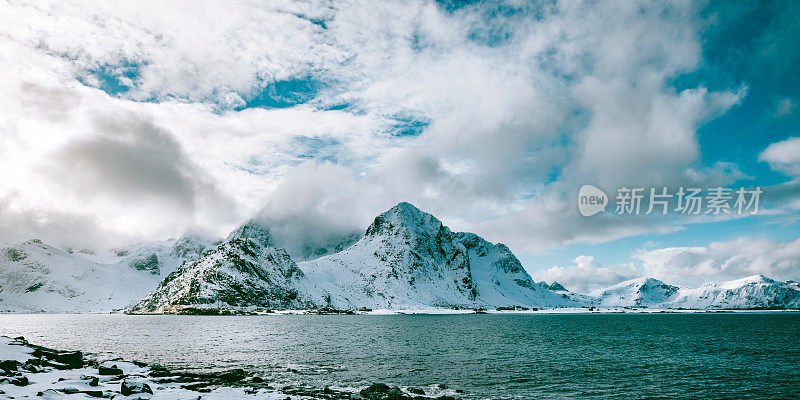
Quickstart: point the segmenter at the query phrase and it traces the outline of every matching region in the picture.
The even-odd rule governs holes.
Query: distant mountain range
[[[16,245],[0,248],[0,312],[82,312],[120,309],[132,305],[148,294],[163,279],[185,262],[199,258],[205,252],[215,247],[217,243],[193,235],[160,242],[142,243],[129,250],[98,254],[90,250],[67,251],[53,247],[34,239]]]
[[[502,244],[493,244],[472,233],[453,232],[433,216],[408,203],[401,203],[377,217],[360,238],[347,237],[317,258],[296,260],[274,242],[268,226],[255,218],[236,229],[222,242],[191,236],[160,242],[143,243],[128,251],[105,254],[64,251],[34,240],[0,249],[0,312],[90,312],[125,308],[134,313],[177,313],[199,309],[309,309],[313,308],[362,309],[494,308],[507,307],[545,308],[564,307],[630,307],[708,309],[800,308],[800,284],[790,281],[782,282],[759,276],[694,288],[672,286],[651,278],[635,279],[587,294],[572,293],[558,283],[534,282],[508,247]]]
[[[689,288],[673,286],[652,278],[640,278],[620,283],[611,287],[593,292],[581,298],[586,303],[602,307],[619,306],[659,308],[712,309],[762,309],[785,308],[800,308],[800,283],[792,281],[776,281],[761,275],[758,275],[726,282],[706,284],[698,288]]]
[[[407,203],[401,203],[375,218],[362,238],[344,250],[311,260],[296,262],[282,249],[275,246],[267,227],[253,219],[235,231],[215,250],[195,261],[185,264],[167,277],[154,291],[130,310],[134,312],[155,312],[174,311],[184,307],[260,308],[295,308],[328,307],[340,309],[365,308],[397,309],[420,308],[460,308],[512,306],[576,306],[575,302],[552,292],[545,285],[535,283],[509,249],[502,244],[494,245],[471,233],[454,233],[434,217]]]

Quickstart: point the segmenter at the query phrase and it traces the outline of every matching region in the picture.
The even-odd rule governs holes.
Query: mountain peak
[[[268,227],[259,222],[255,219],[251,219],[239,227],[230,234],[226,240],[228,242],[238,239],[249,239],[263,246],[272,246],[273,244],[272,238]]]
[[[553,283],[548,286],[548,290],[556,292],[568,292],[568,291],[564,286],[559,283],[554,281]]]
[[[749,285],[760,284],[773,284],[777,282],[770,278],[760,274],[739,279],[728,281],[727,282],[713,283],[705,285],[703,286],[716,286],[726,288],[734,289]]]
[[[373,236],[379,234],[395,234],[402,230],[428,234],[435,235],[443,228],[443,224],[437,218],[430,214],[422,211],[413,205],[407,202],[400,202],[395,206],[378,216],[368,228],[366,232],[366,236]]]
[[[382,215],[392,216],[399,219],[408,220],[416,220],[420,219],[424,215],[431,215],[422,211],[418,208],[410,203],[406,202],[401,202],[396,205],[385,212]]]

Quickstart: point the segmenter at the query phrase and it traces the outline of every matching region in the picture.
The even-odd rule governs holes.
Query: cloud
[[[697,285],[711,281],[729,280],[758,274],[762,274],[775,279],[785,280],[789,279],[796,280],[800,279],[800,239],[786,242],[780,242],[763,239],[741,238],[730,242],[713,242],[704,247],[675,247],[641,252],[633,256],[642,262],[641,275],[656,278],[672,284],[687,285]]]
[[[538,271],[534,273],[534,279],[549,282],[547,283],[557,282],[562,284],[569,290],[578,293],[588,293],[594,290],[609,286],[638,276],[632,264],[609,267],[605,267],[598,263],[594,257],[581,255],[574,260],[572,264],[564,267],[556,266],[546,270]]]
[[[781,280],[800,280],[800,239],[783,242],[764,239],[755,239],[743,237],[732,241],[722,242],[712,242],[705,246],[691,247],[672,247],[649,250],[639,250],[631,255],[634,261],[624,264],[603,266],[591,256],[578,256],[571,265],[553,267],[549,269],[534,272],[533,277],[537,280],[549,282],[557,281],[574,292],[586,293],[630,279],[642,277],[656,278],[668,284],[691,287],[696,287],[706,283],[732,280],[759,274]]]
[[[112,196],[116,202],[165,201],[177,210],[186,209],[190,212],[196,207],[196,199],[205,194],[218,197],[212,184],[187,157],[175,139],[168,133],[151,122],[132,114],[113,115],[106,114],[93,117],[94,135],[69,142],[53,156],[53,164],[42,167],[47,171],[52,171],[55,180],[89,198],[100,196]],[[220,198],[220,206],[225,206],[224,200]]]
[[[764,161],[769,163],[771,168],[789,175],[794,176],[800,175],[800,137],[795,137],[771,144],[765,150],[759,154],[759,161]]]
[[[223,109],[239,106],[273,83],[306,75],[341,60],[342,54],[335,48],[325,43],[324,30],[313,21],[325,19],[331,10],[324,2],[261,5],[249,2],[230,4],[220,1],[204,2],[202,6],[182,1],[166,4],[145,1],[111,4],[94,4],[90,6],[79,2],[45,2],[4,7],[2,23],[4,35],[13,41],[40,48],[45,54],[70,60],[73,72],[86,83],[109,90],[123,97],[138,100],[180,98],[192,101],[216,101]]]
[[[363,188],[350,176],[351,172],[347,169],[330,163],[306,163],[286,176],[271,195],[268,203],[255,217],[269,228],[276,243],[298,259],[307,259],[322,255],[325,249],[349,245],[355,239],[361,236],[374,215],[370,215],[370,211],[376,208],[374,201],[375,196],[363,196]]]
[[[401,3],[317,2],[167,4],[134,2],[110,5],[51,2],[0,6],[0,26],[3,75],[0,84],[7,96],[0,98],[2,156],[0,172],[0,195],[10,196],[9,210],[86,214],[121,237],[172,235],[198,224],[219,234],[262,209],[290,244],[305,236],[315,246],[367,224],[371,217],[400,201],[411,201],[459,230],[473,230],[520,250],[537,251],[579,241],[601,241],[639,233],[675,230],[668,220],[651,219],[578,218],[573,195],[583,183],[594,183],[611,192],[620,184],[668,184],[718,179],[737,179],[743,175],[733,164],[703,165],[696,128],[736,106],[748,92],[743,84],[717,91],[702,86],[674,89],[673,78],[697,69],[702,61],[702,22],[694,3],[562,2],[515,6],[516,13],[499,13],[485,3],[449,8],[427,0]],[[270,109],[252,107],[260,96],[277,96],[278,85],[306,88],[302,100]],[[403,131],[403,123],[417,128]]]

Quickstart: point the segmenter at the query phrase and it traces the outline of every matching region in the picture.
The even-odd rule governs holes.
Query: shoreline
[[[0,336],[0,398],[41,398],[46,399],[79,398],[173,399],[254,399],[275,400],[306,399],[349,400],[361,399],[370,400],[392,399],[401,400],[459,400],[449,394],[456,394],[442,385],[436,388],[404,388],[377,383],[361,388],[324,387],[316,388],[300,385],[273,387],[267,379],[239,368],[211,373],[175,372],[161,366],[120,359],[99,360],[95,356],[78,351],[62,351],[30,343],[23,337]]]
[[[634,307],[616,307],[596,308],[580,307],[578,308],[547,308],[514,310],[474,309],[449,309],[445,308],[352,310],[321,309],[257,310],[224,309],[210,308],[193,308],[189,311],[184,310],[156,313],[129,313],[122,310],[77,312],[63,311],[0,311],[0,315],[102,315],[106,314],[129,315],[170,315],[193,316],[270,316],[293,315],[437,315],[463,315],[478,314],[511,315],[562,314],[705,314],[728,313],[799,313],[800,309],[681,309]]]

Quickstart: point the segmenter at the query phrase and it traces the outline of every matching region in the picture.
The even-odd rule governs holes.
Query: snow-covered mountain
[[[792,281],[776,281],[761,275],[757,275],[741,279],[720,283],[707,284],[697,288],[682,288],[669,302],[672,308],[709,309],[707,308],[726,309],[782,308],[800,308],[800,283]]]
[[[425,213],[408,203],[401,203],[374,219],[362,239],[343,251],[303,263],[299,266],[313,282],[331,296],[331,303],[337,307],[399,308],[455,307],[542,306],[560,306],[573,305],[570,301],[547,290],[545,286],[534,282],[511,251],[503,244],[495,245],[472,233],[454,233],[431,214]]]
[[[602,306],[628,306],[632,307],[660,305],[666,302],[679,291],[678,287],[669,285],[652,278],[639,278],[622,282],[613,286],[590,293],[589,296],[597,299],[597,305]]]
[[[172,312],[188,307],[209,308],[307,308],[313,306],[305,294],[314,292],[308,288],[309,282],[285,250],[275,247],[267,228],[254,221],[250,221],[236,230],[219,246],[196,261],[186,263],[166,277],[155,290],[130,310],[135,313]]]
[[[493,244],[472,233],[453,232],[433,216],[407,203],[401,203],[375,218],[364,234],[345,238],[322,250],[309,253],[311,260],[295,260],[273,240],[269,227],[255,219],[242,225],[221,242],[190,236],[158,242],[143,243],[127,250],[98,253],[89,250],[65,251],[36,240],[0,247],[0,312],[88,312],[127,308],[134,312],[169,312],[184,308],[316,308],[320,307],[390,309],[528,307],[627,307],[706,309],[800,308],[800,283],[775,281],[760,275],[728,282],[708,284],[698,288],[677,287],[651,278],[635,279],[587,294],[572,293],[558,283],[534,282],[508,247],[502,244]],[[313,255],[331,252],[318,258]]]
[[[227,307],[248,308],[326,307],[345,308],[428,308],[435,307],[458,308],[511,306],[576,306],[572,300],[549,291],[545,285],[534,282],[505,244],[494,245],[472,233],[453,233],[437,219],[408,203],[401,203],[374,219],[362,238],[344,250],[315,259],[296,263],[284,250],[275,246],[266,227],[253,220],[239,228],[217,249],[196,262],[186,264],[172,274],[152,293],[134,308],[132,312],[158,312],[183,307],[208,307],[217,304]]]
[[[118,251],[106,254],[98,254],[89,250],[75,252],[62,250],[34,239],[21,243],[0,248],[0,312],[82,312],[103,311],[127,307],[134,304],[155,287],[159,281],[185,261],[198,259],[204,251],[213,246],[210,241],[193,236],[159,242],[142,243],[127,251]]]
[[[581,298],[590,305],[602,307],[631,307],[705,309],[757,309],[780,308],[800,308],[800,284],[792,281],[776,281],[760,275],[726,282],[706,284],[698,288],[689,288],[673,286],[651,278],[639,278],[623,282],[605,289],[595,291]]]

